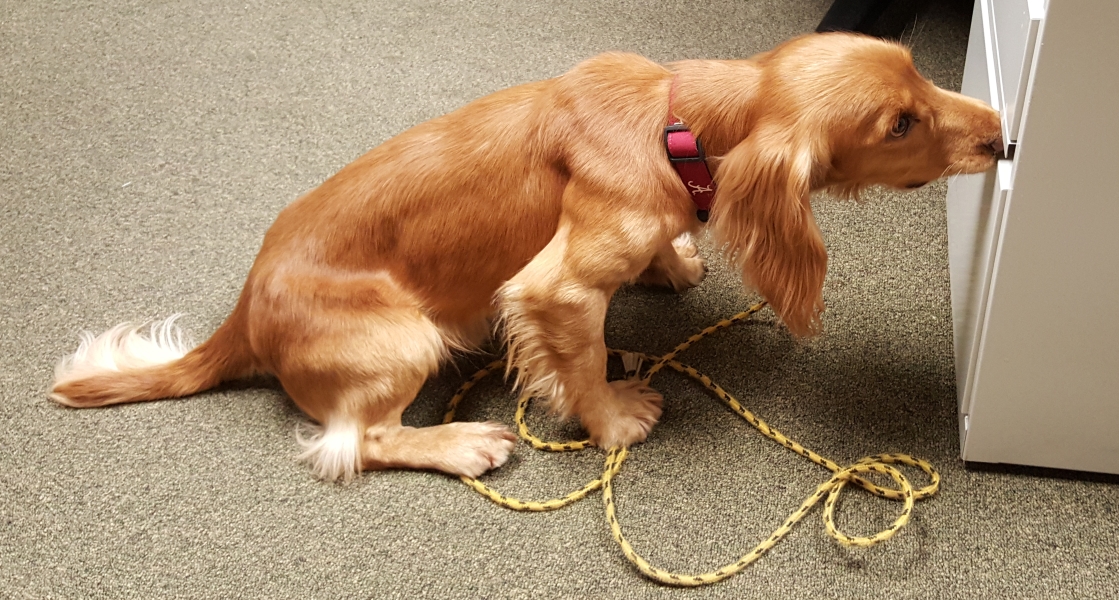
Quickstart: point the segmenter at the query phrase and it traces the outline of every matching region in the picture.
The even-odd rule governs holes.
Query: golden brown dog
[[[51,398],[67,406],[88,407],[188,395],[255,372],[275,374],[295,403],[317,423],[301,454],[320,478],[348,479],[363,469],[414,468],[475,476],[506,461],[516,438],[495,423],[455,423],[419,428],[402,427],[401,414],[451,350],[476,347],[498,317],[520,386],[544,399],[560,417],[578,417],[595,444],[605,447],[641,442],[660,415],[661,396],[637,381],[607,381],[603,318],[617,287],[633,280],[685,289],[701,282],[705,267],[689,237],[702,227],[689,193],[666,158],[662,131],[670,108],[705,145],[717,188],[710,222],[718,242],[736,259],[745,282],[764,296],[794,335],[811,335],[818,330],[827,257],[810,205],[810,192],[826,188],[846,197],[871,184],[912,188],[943,176],[990,169],[1001,144],[998,113],[982,103],[936,87],[917,73],[906,48],[896,44],[843,33],[800,37],[745,61],[682,61],[665,67],[631,54],[603,54],[556,78],[500,91],[400,134],[369,152],[282,211],[268,232],[234,311],[207,342],[186,349],[171,320],[154,325],[148,338],[126,325],[87,340],[57,368]]]

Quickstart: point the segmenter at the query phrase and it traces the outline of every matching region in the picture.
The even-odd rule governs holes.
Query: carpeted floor
[[[590,1],[472,0],[379,2],[65,0],[0,3],[0,523],[0,598],[1107,598],[1119,596],[1119,485],[1105,481],[965,470],[958,459],[943,182],[909,194],[872,192],[861,205],[819,198],[816,212],[831,251],[825,336],[799,344],[775,327],[771,313],[702,342],[683,356],[784,433],[842,464],[878,452],[909,452],[934,462],[944,476],[941,494],[918,505],[912,523],[893,540],[868,550],[842,548],[825,535],[817,512],[760,562],[727,582],[697,590],[671,589],[646,581],[628,564],[609,535],[599,494],[554,514],[522,514],[498,508],[447,476],[410,472],[367,474],[349,486],[318,483],[294,459],[297,410],[267,381],[229,387],[189,399],[86,411],[60,409],[44,397],[54,364],[84,331],[184,312],[183,324],[201,339],[229,312],[264,232],[280,208],[368,149],[397,132],[496,89],[557,74],[601,50],[632,50],[659,60],[744,57],[816,27],[827,0]],[[637,550],[663,568],[700,572],[734,560],[768,535],[826,476],[826,471],[765,440],[696,385],[670,374],[653,382],[666,396],[665,417],[647,443],[636,448],[617,481],[620,519]],[[681,296],[638,289],[619,292],[606,323],[610,345],[663,353],[698,329],[744,308],[752,300],[716,256],[705,284]],[[954,2],[927,4],[904,34],[924,75],[947,87],[959,87],[971,7]],[[512,462],[486,479],[510,494],[545,498],[576,487],[601,469],[601,452],[546,456],[521,444]],[[405,417],[413,425],[435,423],[454,388],[483,359],[474,357],[431,381]],[[840,525],[863,534],[889,525],[899,506],[854,492],[841,505]],[[493,380],[469,398],[462,418],[511,420],[513,400]],[[547,435],[576,434],[534,414],[533,421]]]

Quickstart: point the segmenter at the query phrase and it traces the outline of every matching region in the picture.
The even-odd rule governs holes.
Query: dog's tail
[[[75,353],[65,358],[56,366],[54,382],[49,397],[55,401],[68,406],[82,408],[186,396],[213,387],[226,380],[249,375],[252,370],[252,357],[240,328],[231,316],[210,339],[195,348],[175,323],[176,316],[151,324],[148,335],[141,333],[144,328],[126,324],[119,325],[96,337],[87,333]]]

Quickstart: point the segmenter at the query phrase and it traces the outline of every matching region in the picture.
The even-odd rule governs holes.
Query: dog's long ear
[[[779,132],[756,131],[726,154],[717,168],[716,180],[718,187],[713,204],[712,223],[718,241],[727,248],[741,269],[744,283],[756,289],[769,303],[795,336],[807,336],[818,332],[823,308],[822,290],[827,266],[826,249],[811,210],[810,199],[811,178],[815,166],[822,163],[819,151],[804,143],[798,144]]]

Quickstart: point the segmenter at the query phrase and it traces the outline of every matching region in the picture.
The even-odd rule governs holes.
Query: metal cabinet
[[[1119,41],[1108,28],[1119,19],[1119,3],[1108,0],[1072,2],[1066,0],[976,0],[962,91],[989,102],[1001,111],[1010,157],[989,173],[957,177],[950,181],[947,203],[952,300],[962,456],[967,461],[1018,464],[1119,474],[1119,231],[1119,188],[1111,178],[1119,172],[1119,151],[1113,141],[1119,139]]]

